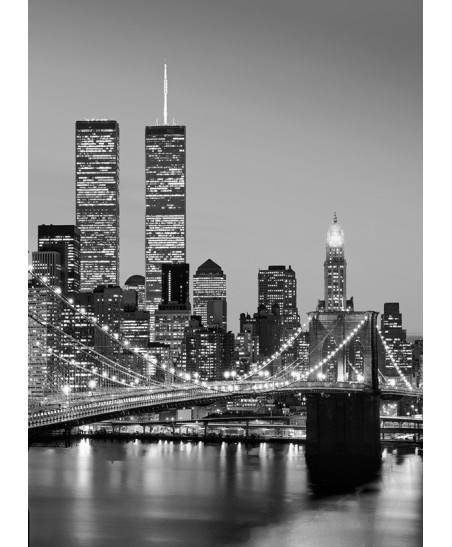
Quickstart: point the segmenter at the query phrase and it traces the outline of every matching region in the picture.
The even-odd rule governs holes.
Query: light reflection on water
[[[86,440],[70,448],[31,448],[29,454],[30,546],[86,546],[101,547],[158,545],[174,547],[240,545],[249,547],[298,546],[328,547],[335,546],[422,546],[422,457],[413,451],[384,452],[383,466],[376,480],[351,491],[319,496],[311,492],[302,446],[259,443],[255,445],[157,442],[153,443],[132,442],[128,443]]]

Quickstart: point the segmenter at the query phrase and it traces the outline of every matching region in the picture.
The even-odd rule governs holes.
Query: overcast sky
[[[355,309],[383,311],[383,302],[400,301],[404,324],[410,333],[422,333],[422,2],[418,0],[127,0],[34,0],[29,3],[29,251],[37,250],[37,224],[75,224],[75,120],[102,116],[117,120],[120,126],[121,284],[132,274],[144,274],[144,224],[145,206],[144,127],[162,119],[163,61],[167,58],[169,86],[169,119],[187,126],[187,258],[192,272],[209,257],[218,263],[227,275],[228,327],[237,332],[239,313],[257,311],[257,272],[271,264],[291,265],[298,277],[298,309],[303,320],[323,296],[323,268],[327,230],[335,210],[345,233],[348,297],[355,296]]]

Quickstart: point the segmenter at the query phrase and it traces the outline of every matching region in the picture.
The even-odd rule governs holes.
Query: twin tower
[[[119,126],[116,121],[101,119],[88,119],[76,122],[76,223],[80,231],[80,274],[82,291],[91,291],[99,285],[119,285],[119,258],[120,254],[119,233]],[[161,301],[162,289],[162,264],[186,263],[186,126],[167,124],[167,96],[168,92],[167,71],[165,63],[164,74],[164,125],[147,126],[145,130],[145,201],[146,205],[145,220],[145,259],[146,307],[151,313],[151,334],[153,330],[154,313]]]
[[[103,119],[88,119],[76,122],[76,224],[80,231],[80,291],[92,291],[99,285],[119,285],[119,259],[120,255],[119,232],[119,126],[116,121]],[[164,94],[163,125],[158,124],[145,127],[145,257],[146,309],[151,312],[151,339],[154,329],[154,314],[161,302],[162,288],[162,264],[177,264],[186,262],[186,127],[182,125],[167,125],[167,98],[168,92],[167,71],[165,63],[164,74]],[[318,305],[326,311],[345,310],[348,304],[346,300],[346,262],[344,256],[344,239],[343,232],[335,216],[327,235],[327,255],[325,263],[325,300]]]

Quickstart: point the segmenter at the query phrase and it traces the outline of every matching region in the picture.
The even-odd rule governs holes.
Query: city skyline
[[[67,107],[58,122],[58,157],[53,174],[43,162],[46,156],[37,142],[30,152],[30,198],[37,202],[36,212],[30,210],[30,252],[35,249],[37,224],[71,224],[75,216],[74,200],[73,123],[107,105],[109,116],[121,126],[121,285],[133,274],[144,275],[144,162],[142,146],[143,128],[162,115],[162,66],[166,56],[170,83],[168,116],[187,126],[187,261],[193,268],[211,256],[228,273],[228,313],[231,330],[238,331],[239,314],[256,310],[258,270],[273,264],[291,264],[298,279],[298,307],[302,320],[322,296],[325,232],[335,210],[347,235],[348,295],[354,297],[358,309],[376,309],[382,312],[384,302],[399,301],[408,333],[422,333],[422,198],[421,181],[422,111],[420,106],[422,82],[421,61],[412,46],[421,47],[421,29],[414,13],[409,33],[401,33],[403,9],[390,11],[392,24],[396,26],[398,47],[394,59],[377,39],[387,32],[391,43],[396,39],[388,23],[379,22],[370,37],[361,37],[364,58],[380,69],[379,86],[373,87],[375,73],[350,50],[351,38],[344,35],[352,11],[328,20],[330,33],[321,52],[318,79],[309,86],[305,80],[314,75],[309,54],[288,71],[288,62],[303,51],[288,17],[288,11],[304,26],[307,20],[319,24],[320,12],[309,2],[302,3],[303,9],[287,1],[287,10],[279,13],[268,4],[261,3],[265,17],[257,22],[252,19],[254,1],[242,9],[243,21],[230,20],[236,2],[229,7],[214,4],[230,23],[239,44],[224,43],[226,72],[213,65],[214,53],[200,56],[205,63],[202,68],[179,47],[158,42],[159,35],[146,39],[153,54],[144,64],[139,59],[128,77],[129,93],[139,93],[138,107],[120,102],[126,81],[118,76],[117,90],[108,85],[101,98],[96,84],[106,76],[103,70],[78,67],[92,77],[94,86],[82,98],[66,90]],[[52,36],[35,36],[42,17],[52,5],[57,19],[70,36],[74,29],[57,5],[40,0],[40,14],[34,14],[30,28],[30,68],[30,140],[46,100],[41,93],[54,83],[46,55],[38,60],[34,55],[49,46]],[[261,40],[271,14],[275,17],[277,36],[282,37],[281,21],[287,22],[287,35],[271,56],[272,39],[258,51],[248,42],[243,60],[231,55],[243,41],[244,20],[251,24],[251,40]],[[272,100],[277,97],[274,84],[261,88],[265,55],[267,68],[285,85],[278,89],[287,107],[282,112]],[[351,58],[339,57],[350,83],[328,64],[333,58],[332,39],[338,39],[343,52],[351,52]],[[207,41],[195,38],[196,21],[188,14],[188,29],[174,40],[180,45],[185,39],[200,51]],[[359,12],[364,26],[371,27],[372,11],[388,16],[388,3]],[[85,14],[66,5],[78,23],[86,17],[100,25],[97,6]],[[160,19],[174,22],[175,13],[156,2],[153,8]],[[207,7],[201,18],[213,32],[220,22]],[[331,95],[321,83],[329,76],[338,83]],[[140,4],[124,25],[149,12]],[[64,87],[60,82],[51,93],[59,105]],[[403,56],[406,62],[403,75],[394,70]],[[304,39],[306,44],[318,45],[311,30]],[[352,97],[346,96],[347,86],[363,90]],[[224,103],[219,100],[218,86],[225,86]],[[217,40],[210,39],[215,49],[224,36],[220,33]],[[72,160],[64,161],[68,147],[72,148]],[[70,45],[62,48],[72,61]],[[34,154],[43,156],[43,161],[32,161]],[[110,52],[101,51],[108,65]],[[187,10],[179,3],[177,14]],[[45,86],[40,78],[50,76]],[[107,30],[101,24],[100,37]],[[136,42],[143,43],[140,31]],[[116,14],[120,6],[112,2]]]

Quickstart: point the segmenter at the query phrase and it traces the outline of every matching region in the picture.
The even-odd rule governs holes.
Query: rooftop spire
[[[164,88],[163,86],[164,94],[164,100],[163,117],[163,121],[164,125],[167,125],[167,98],[168,92],[167,71],[167,67],[166,60],[165,58],[164,69]]]

